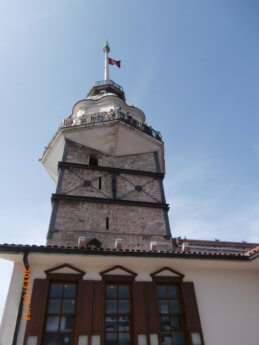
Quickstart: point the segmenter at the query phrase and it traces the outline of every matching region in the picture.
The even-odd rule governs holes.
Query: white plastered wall
[[[150,274],[166,265],[186,275],[183,281],[194,281],[195,288],[202,326],[206,345],[258,345],[259,333],[259,259],[249,262],[214,260],[208,260],[168,258],[155,258],[100,256],[91,256],[47,254],[30,254],[29,259],[31,267],[31,278],[45,278],[45,270],[62,264],[67,263],[87,272],[83,279],[94,280],[101,280],[100,272],[119,264],[137,273],[136,281],[151,281]],[[21,288],[22,266],[16,265],[10,287],[4,318],[11,319],[3,325],[10,324],[9,328],[2,327],[0,337],[2,345],[11,345],[13,325],[16,320]],[[27,321],[22,321],[18,338],[18,345],[22,345]],[[15,306],[11,302],[13,298]]]
[[[22,271],[22,264],[17,261],[14,265],[8,293],[5,304],[0,330],[0,345],[7,345],[12,344],[13,336],[15,328],[17,317],[20,300],[21,295],[22,283],[23,272]]]
[[[201,320],[205,343],[209,345],[235,345],[259,345],[259,331],[258,323],[259,313],[259,285],[258,272],[242,270],[232,270],[229,268],[224,271],[219,269],[211,270],[194,270],[189,272],[187,279],[194,282],[198,306]]]

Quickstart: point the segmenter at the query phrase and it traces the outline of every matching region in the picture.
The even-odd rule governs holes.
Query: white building
[[[109,79],[108,62],[109,45],[105,44],[105,80],[94,84],[86,98],[75,104],[71,115],[61,125],[43,154],[42,163],[57,184],[56,193],[52,195],[52,212],[46,245],[39,246],[19,245],[0,245],[0,257],[14,262],[14,268],[0,331],[0,345],[220,345],[257,345],[259,337],[259,245],[255,244],[212,241],[184,240],[171,237],[163,181],[165,171],[164,146],[160,133],[146,124],[145,113],[126,102],[123,89]]]

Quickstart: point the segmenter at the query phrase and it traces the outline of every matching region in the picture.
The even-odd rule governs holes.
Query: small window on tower
[[[102,188],[102,179],[103,178],[99,177],[99,190],[103,189]]]
[[[137,192],[141,192],[142,190],[142,186],[141,185],[137,185],[136,184],[135,189]]]
[[[106,230],[109,230],[109,217],[106,217]]]
[[[98,158],[96,156],[92,155],[91,155],[89,159],[89,165],[94,166],[98,166]]]
[[[83,183],[84,186],[87,187],[91,186],[91,181],[89,180],[84,180]]]

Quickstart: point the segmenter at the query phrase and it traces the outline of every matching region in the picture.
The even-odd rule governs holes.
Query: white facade
[[[171,268],[185,275],[184,282],[192,281],[194,284],[201,321],[205,344],[210,345],[258,345],[259,333],[258,321],[259,317],[259,259],[250,261],[236,260],[213,259],[146,257],[122,256],[124,257],[95,255],[30,253],[28,258],[31,269],[31,279],[40,278],[46,278],[45,270],[67,263],[88,273],[82,278],[88,280],[101,280],[99,272],[111,268],[119,263],[124,267],[137,273],[136,281],[152,281],[150,274],[166,266]],[[0,333],[0,345],[11,345],[16,321],[22,286],[22,254],[6,254],[2,253],[1,257],[11,260],[15,262],[14,270],[4,312]],[[17,345],[22,345],[27,321],[21,321]],[[60,273],[72,273],[63,269]],[[168,271],[162,274],[173,275]],[[120,275],[126,272],[115,272]]]

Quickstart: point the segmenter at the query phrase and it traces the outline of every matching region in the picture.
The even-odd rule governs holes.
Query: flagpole
[[[104,79],[105,81],[109,80],[109,70],[108,53],[110,52],[110,48],[108,42],[108,40],[106,40],[105,47],[104,45],[103,51],[105,55],[104,73]]]

